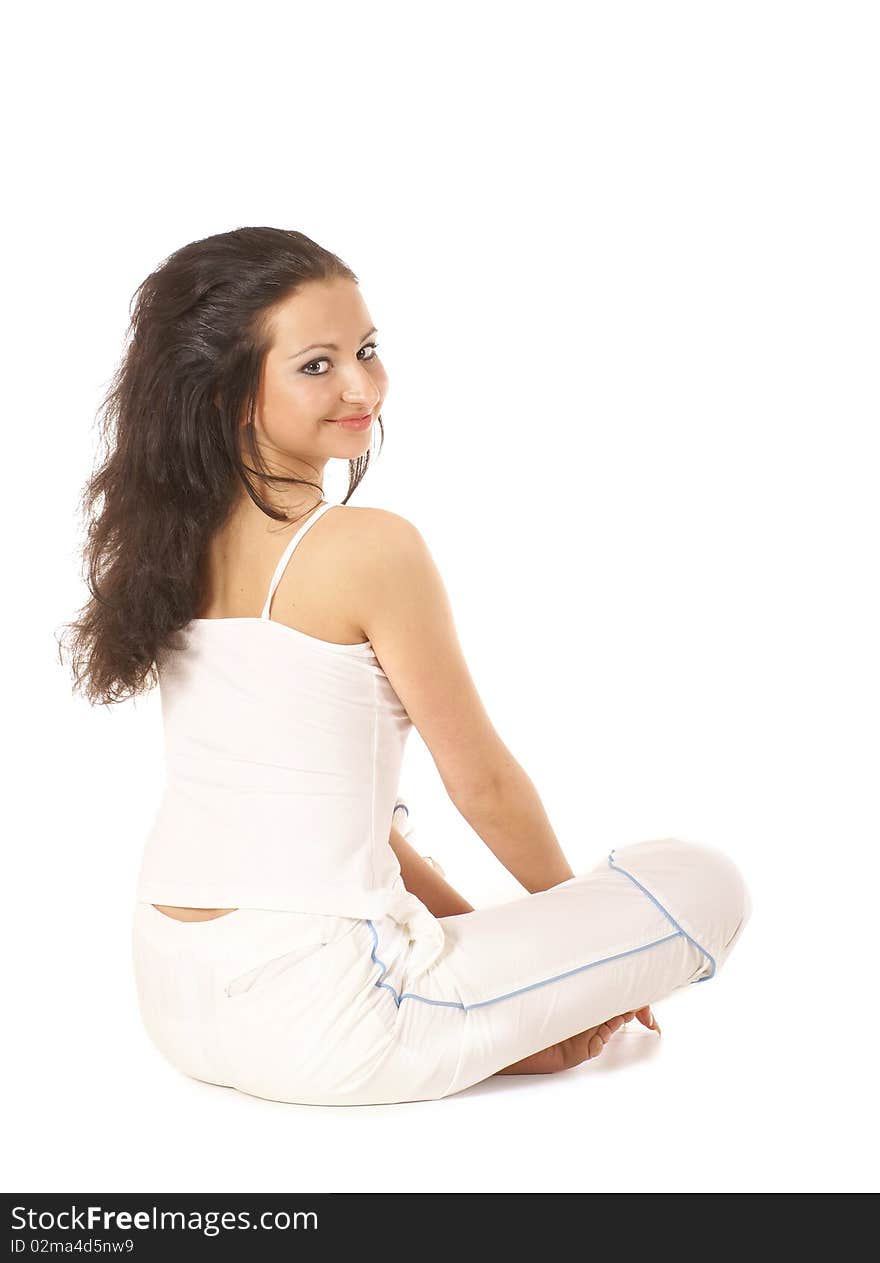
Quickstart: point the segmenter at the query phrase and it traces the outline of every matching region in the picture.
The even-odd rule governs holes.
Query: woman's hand
[[[389,832],[389,842],[397,857],[406,890],[417,897],[436,918],[450,916],[474,911],[473,907],[445,878],[441,869],[418,852],[394,825]]]

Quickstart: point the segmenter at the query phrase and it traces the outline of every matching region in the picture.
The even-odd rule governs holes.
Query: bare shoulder
[[[387,509],[365,506],[340,505],[326,515],[328,541],[332,551],[333,566],[324,570],[328,598],[337,602],[352,630],[369,639],[377,632],[375,614],[396,609],[398,618],[406,618],[412,602],[419,599],[424,587],[425,575],[434,572],[435,567],[424,539],[414,524],[401,515]]]
[[[402,547],[421,538],[418,528],[410,520],[399,514],[383,508],[363,506],[341,505],[345,512],[336,515],[336,528],[343,538],[347,537],[354,541],[390,544],[398,544]]]
[[[367,587],[372,585],[380,575],[389,575],[404,568],[428,564],[429,555],[425,539],[415,524],[404,516],[390,510],[376,507],[341,505],[345,512],[329,516],[337,518],[334,524],[335,538],[351,565],[350,577],[355,582],[359,577]]]

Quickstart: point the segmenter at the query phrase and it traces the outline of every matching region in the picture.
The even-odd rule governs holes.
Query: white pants
[[[622,1013],[655,1003],[678,988],[715,979],[751,913],[751,898],[740,871],[725,854],[701,843],[662,838],[621,846],[587,872],[550,889],[492,907],[437,919],[420,903],[420,915],[403,925],[388,914],[379,921],[246,908],[203,922],[179,922],[142,901],[135,904],[132,946],[140,1009],[147,1032],[161,1053],[184,1074],[265,1098],[306,1104],[357,1105],[436,1099],[457,1093],[528,1055]]]

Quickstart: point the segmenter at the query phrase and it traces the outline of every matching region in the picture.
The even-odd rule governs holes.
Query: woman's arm
[[[352,610],[352,621],[369,641],[388,680],[426,746],[452,803],[498,860],[530,894],[575,877],[534,786],[493,726],[465,661],[443,581],[423,537],[409,521],[385,510],[352,508],[351,529],[352,580],[345,586]],[[417,867],[403,880],[430,895],[460,900],[447,884]],[[511,670],[522,670],[523,664],[515,658]]]
[[[405,887],[423,903],[435,917],[441,917],[471,912],[474,908],[407,841],[396,827],[392,827],[389,836],[390,844],[398,859]]]

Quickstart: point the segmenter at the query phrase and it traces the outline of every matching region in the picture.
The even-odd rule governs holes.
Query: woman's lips
[[[343,428],[353,430],[362,430],[367,428],[370,424],[372,420],[372,413],[367,413],[359,417],[348,419],[330,419],[332,424],[333,422]]]

